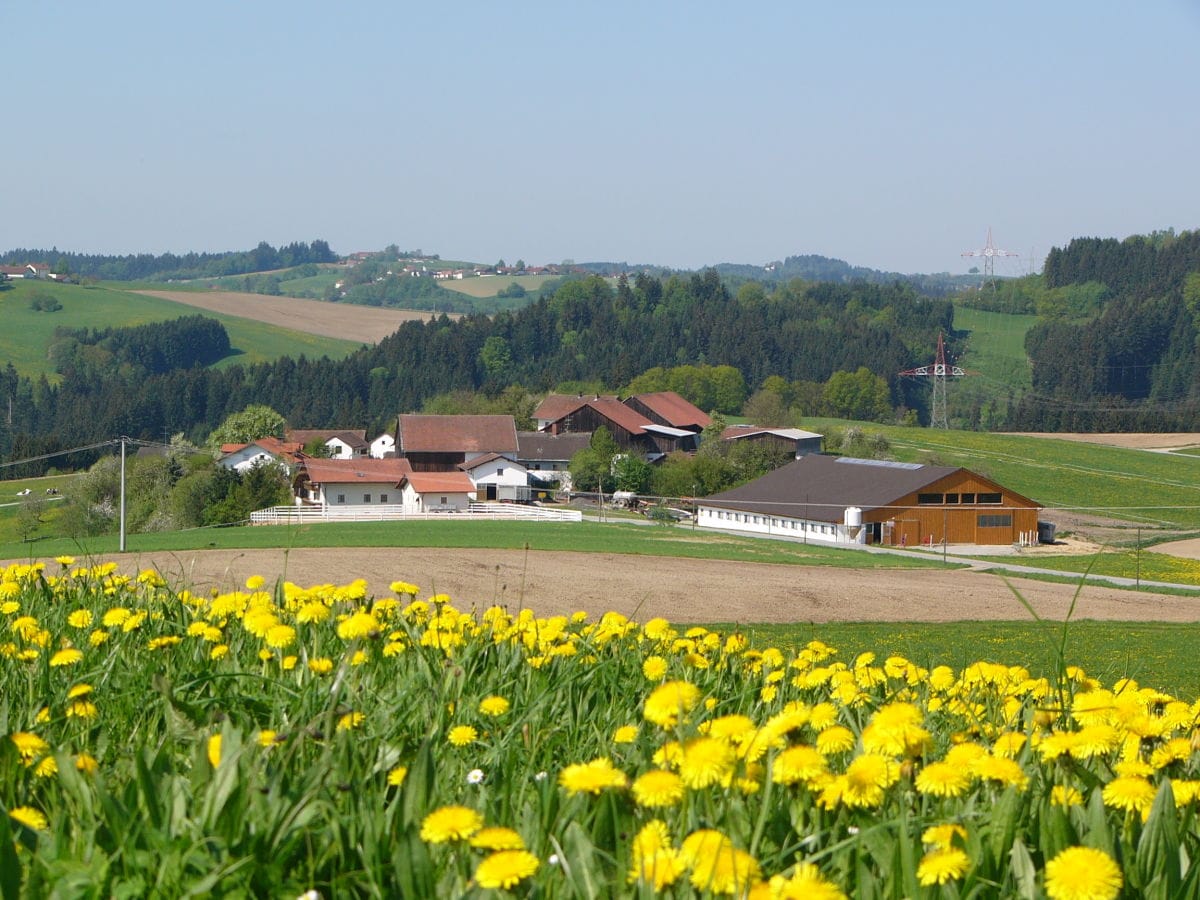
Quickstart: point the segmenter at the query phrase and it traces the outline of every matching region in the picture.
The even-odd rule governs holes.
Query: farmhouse
[[[968,469],[809,454],[748,484],[699,500],[696,524],[700,527],[796,537],[828,543],[906,545],[951,543],[1012,544],[1027,536],[1036,540],[1038,504]]]
[[[474,486],[469,477],[463,472],[452,472],[414,471],[404,476],[400,483],[402,501],[405,513],[414,514],[430,512],[451,512],[467,510],[477,496]]]
[[[516,454],[508,455],[491,453],[475,457],[468,462],[460,464],[459,468],[468,475],[480,500],[499,501],[529,502],[530,497],[528,472],[525,467],[515,460]]]
[[[619,400],[602,398],[589,400],[557,420],[551,422],[544,430],[554,434],[580,432],[593,432],[601,427],[607,428],[622,451],[639,453],[650,461],[655,461],[675,450],[696,450],[700,436],[694,431],[658,424]]]
[[[546,483],[558,482],[565,489],[570,489],[569,463],[576,453],[589,447],[592,434],[587,432],[556,434],[538,431],[534,432],[518,432],[518,447],[517,460],[526,467],[531,480]]]
[[[518,448],[514,418],[509,415],[434,415],[402,414],[398,418],[395,440],[395,454],[408,460],[414,472],[454,472],[461,464],[490,453],[505,455],[514,459]]]
[[[335,429],[293,429],[285,433],[285,440],[298,443],[305,447],[315,441],[320,441],[328,450],[332,459],[349,459],[368,456],[369,446],[365,438],[365,430]]]
[[[721,435],[722,441],[758,444],[780,448],[797,458],[808,453],[821,453],[823,435],[795,428],[767,428],[751,425],[733,425],[724,429]]]
[[[306,457],[301,462],[293,479],[293,491],[298,505],[337,506],[381,506],[401,503],[401,482],[411,471],[407,461],[398,459],[327,459]]]
[[[282,441],[274,437],[264,437],[245,444],[225,444],[220,448],[221,454],[217,462],[226,468],[235,470],[240,474],[257,465],[270,462],[276,462],[290,472],[302,457],[302,444]]]

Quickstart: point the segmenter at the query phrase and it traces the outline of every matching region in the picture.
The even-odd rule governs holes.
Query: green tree
[[[21,500],[16,516],[17,524],[23,542],[31,541],[38,528],[43,524],[44,509],[42,500],[31,495],[25,495]]]
[[[589,447],[576,453],[570,461],[569,468],[574,489],[581,492],[593,492],[598,489],[608,494],[616,489],[616,479],[613,473],[613,459],[620,451],[609,430],[601,425],[593,434]]]
[[[496,335],[491,335],[486,338],[479,354],[479,360],[484,370],[486,379],[495,384],[501,384],[509,378],[513,368],[512,354],[508,341],[503,337]]]
[[[248,443],[259,438],[268,437],[282,438],[286,425],[284,417],[269,406],[258,404],[248,406],[239,412],[230,415],[208,436],[208,446],[214,450],[227,443]]]
[[[794,424],[796,416],[785,404],[781,395],[775,392],[764,389],[760,389],[747,400],[742,409],[742,416],[752,424],[765,427],[786,427]]]
[[[612,466],[616,490],[644,494],[649,491],[654,468],[639,455],[633,454],[619,454],[614,461]]]
[[[853,372],[835,372],[827,382],[823,394],[823,401],[830,414],[838,417],[868,421],[884,421],[891,415],[890,394],[886,380],[874,374],[864,366]]]

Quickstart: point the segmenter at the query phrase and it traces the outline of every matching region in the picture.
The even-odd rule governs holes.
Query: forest
[[[259,272],[308,264],[337,262],[338,258],[326,241],[318,239],[309,243],[297,242],[276,248],[262,241],[252,250],[214,253],[160,254],[133,254],[118,256],[39,249],[17,248],[0,255],[0,264],[47,263],[55,273],[84,278],[121,281],[175,280],[214,277]]]
[[[1049,254],[1042,277],[1045,290],[1041,296],[1058,301],[1037,303],[1040,321],[1026,336],[1026,347],[1032,366],[1033,390],[1024,396],[1013,412],[1011,426],[1019,430],[1077,431],[1162,431],[1195,430],[1200,426],[1200,367],[1197,363],[1200,310],[1200,231],[1166,232],[1123,239],[1080,238]]]
[[[919,296],[907,285],[789,283],[769,293],[760,285],[746,284],[733,294],[712,270],[686,277],[622,279],[615,289],[598,276],[564,283],[554,294],[518,310],[451,320],[445,316],[407,323],[380,343],[339,361],[283,358],[272,363],[216,369],[195,366],[156,373],[139,366],[117,366],[103,372],[66,367],[58,384],[21,377],[11,365],[0,373],[0,454],[10,459],[24,459],[125,434],[148,439],[181,432],[198,442],[230,414],[257,402],[279,410],[293,427],[386,427],[398,412],[418,410],[431,398],[454,391],[473,391],[495,396],[518,385],[531,392],[544,392],[565,382],[622,386],[655,367],[732,366],[754,390],[772,375],[789,383],[826,382],[836,373],[868,370],[886,378],[886,409],[921,407],[921,389],[894,375],[925,357],[940,331],[950,331],[953,313],[951,303]]]

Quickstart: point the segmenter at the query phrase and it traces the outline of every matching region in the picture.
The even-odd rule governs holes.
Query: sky
[[[723,262],[761,263],[814,253],[892,272],[967,272],[992,227],[996,246],[1020,254],[996,263],[997,274],[1024,274],[1072,238],[1200,228],[1200,138],[1195,61],[1200,35],[1199,0],[963,3],[630,2],[350,2],[44,2],[6,0],[0,66],[7,113],[0,128],[0,252],[17,246],[118,254],[234,250],[322,238],[341,254],[393,245],[477,262],[625,261],[691,269]]]

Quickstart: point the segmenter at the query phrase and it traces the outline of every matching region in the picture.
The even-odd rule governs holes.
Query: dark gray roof
[[[518,447],[517,454],[518,459],[524,461],[539,461],[544,460],[569,461],[578,451],[589,448],[592,435],[590,432],[553,434],[539,431],[535,432],[517,432]]]
[[[763,514],[841,522],[847,506],[857,506],[866,511],[890,505],[909,494],[959,471],[957,467],[923,465],[810,454],[771,472],[745,485],[701,499],[700,505],[741,510]]]

